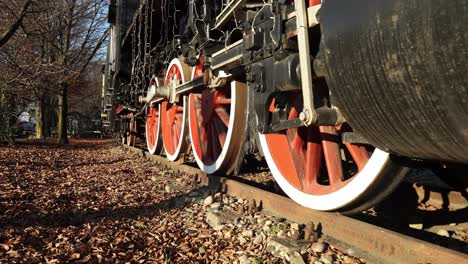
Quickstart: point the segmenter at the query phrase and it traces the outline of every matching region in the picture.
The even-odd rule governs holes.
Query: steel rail
[[[367,223],[350,218],[336,213],[322,212],[308,209],[297,204],[290,199],[225,177],[210,176],[198,169],[184,164],[173,163],[161,156],[151,155],[146,151],[141,149],[124,145],[127,149],[139,153],[165,168],[196,177],[201,184],[213,186],[218,185],[224,193],[243,199],[254,200],[262,205],[262,209],[268,213],[280,216],[294,222],[307,224],[311,222],[320,229],[323,240],[344,251],[372,263],[465,263],[468,258],[466,254],[452,250]]]

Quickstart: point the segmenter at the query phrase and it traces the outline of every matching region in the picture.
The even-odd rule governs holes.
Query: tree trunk
[[[47,95],[44,100],[44,110],[43,115],[44,119],[43,124],[44,128],[43,133],[44,133],[44,137],[51,137],[52,135],[52,127],[57,127],[57,120],[56,115],[55,115],[58,109],[56,107],[55,109],[56,103],[56,97]]]
[[[41,139],[45,138],[44,129],[45,124],[44,123],[44,119],[45,115],[44,110],[44,97],[42,97],[36,99],[36,119],[35,138],[37,139]]]
[[[52,119],[52,115],[51,110],[49,106],[45,107],[44,106],[43,118],[44,116],[43,122],[44,130],[43,128],[44,137],[51,137],[51,130],[53,122]]]
[[[3,91],[0,86],[0,143],[5,142],[11,143],[9,135],[9,121],[8,117],[7,106],[6,97],[4,91]]]
[[[68,83],[64,82],[60,84],[61,90],[61,94],[59,94],[58,99],[58,128],[57,126],[58,132],[58,144],[68,144],[67,127],[68,102]]]

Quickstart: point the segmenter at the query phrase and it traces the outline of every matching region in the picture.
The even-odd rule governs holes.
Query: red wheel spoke
[[[300,152],[303,150],[306,138],[308,137],[306,136],[304,136],[304,132],[307,131],[306,129],[302,128],[298,129],[295,129],[296,133],[294,133],[294,137],[293,137],[291,142],[292,148],[298,152]],[[296,118],[299,117],[299,113],[297,112],[296,108],[292,108],[288,116],[288,119],[291,120]]]
[[[149,143],[150,141],[151,145],[153,145],[154,139],[154,133],[156,129],[153,123],[151,123],[147,125],[147,130],[148,132],[146,136],[149,140]]]
[[[174,126],[176,130],[176,135],[177,141],[179,141],[181,136],[182,124],[182,122],[176,122],[175,121]]]
[[[168,114],[168,119],[169,123],[173,123],[174,122],[176,113],[175,110],[174,106],[170,106],[172,107],[169,107],[167,112]]]
[[[219,97],[215,99],[215,104],[219,105],[230,104],[231,104],[231,99],[229,98],[219,98]]]
[[[212,125],[210,126],[211,130],[211,136],[209,140],[210,140],[212,147],[212,151],[213,157],[212,155],[213,160],[216,160],[218,156],[219,156],[221,151],[219,150],[221,149],[219,143],[215,138],[217,138],[217,132],[215,128],[215,125]]]
[[[193,102],[193,106],[195,110],[195,112],[197,116],[201,116],[202,115],[201,104],[201,100],[198,99],[194,99]]]
[[[203,124],[200,124],[199,129],[200,127],[200,142],[202,154],[202,157],[201,157],[204,161],[208,156],[209,158],[208,148],[208,144],[209,144],[207,139],[208,137],[208,132],[206,128]]]
[[[320,126],[320,130],[321,134],[323,151],[328,173],[329,182],[331,189],[335,189],[339,187],[338,185],[343,181],[343,172],[341,156],[340,152],[339,139],[338,134],[335,127],[327,126]]]
[[[223,148],[226,140],[226,133],[227,129],[224,126],[224,125],[220,119],[214,119],[213,122],[215,126],[216,132],[217,137],[221,146],[221,148]]]
[[[207,143],[206,152],[206,156],[203,157],[206,162],[211,162],[214,154],[213,153],[213,141],[208,139],[212,137],[212,133],[211,126],[210,124],[206,124],[205,128],[206,130],[207,139],[205,140]]]
[[[313,190],[314,186],[317,186],[317,182],[321,167],[322,159],[322,147],[320,139],[320,135],[319,130],[315,127],[309,127],[307,133],[307,147],[305,165],[305,176],[303,180],[303,191],[310,192]]]
[[[295,168],[296,174],[297,179],[293,179],[300,184],[300,188],[304,190],[305,174],[304,176],[305,164],[305,160],[304,139],[301,135],[301,128],[297,129],[296,128],[286,129],[286,136],[290,151],[292,160]],[[299,116],[299,114],[294,107],[288,115],[288,119],[293,119]]]
[[[172,139],[172,143],[173,151],[176,151],[177,149],[179,139],[178,141],[178,139],[179,133],[177,132],[179,132],[176,126],[174,125],[172,125],[172,135],[173,135]]]
[[[206,124],[201,118],[198,122],[198,126],[200,133],[200,140],[205,141],[207,140],[208,136],[208,132],[206,128],[208,124]]]
[[[229,127],[229,119],[230,119],[229,115],[223,107],[217,107],[215,110],[220,119],[224,124],[227,127]]]
[[[304,181],[305,158],[305,154],[302,146],[296,146],[293,144],[298,144],[298,129],[287,129],[286,134],[287,139],[292,158],[296,172],[298,180],[300,184],[301,189],[305,188],[304,187],[303,185],[305,180]],[[294,143],[295,138],[296,139],[296,143]],[[286,149],[282,151],[287,151]]]
[[[370,156],[368,152],[364,146],[360,146],[349,143],[345,143],[346,146],[357,166],[359,171],[361,171],[369,160]]]
[[[304,143],[305,143],[303,138],[301,138],[300,134],[296,132],[295,134],[294,132],[294,136],[291,142],[291,147],[294,151],[299,153],[303,151]]]

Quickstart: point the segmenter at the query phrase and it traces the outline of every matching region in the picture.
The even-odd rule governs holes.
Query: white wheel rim
[[[161,112],[160,104],[158,104],[157,109],[158,107],[158,111],[157,128],[155,132],[155,142],[154,147],[151,147],[148,138],[148,128],[146,124],[145,125],[145,131],[147,147],[149,153],[153,155],[160,150],[162,144],[160,135],[161,131],[160,127],[161,123],[161,119],[160,110]],[[151,90],[156,90],[159,86],[159,82],[158,78],[154,77],[151,79],[155,80],[155,85],[150,85],[150,89],[149,87],[148,92],[149,94]],[[148,106],[148,108],[150,104],[149,102]]]
[[[160,135],[161,131],[160,127],[161,123],[161,115],[159,114],[158,115],[157,124],[158,122],[157,128],[155,132],[155,142],[154,147],[151,147],[147,136],[146,137],[147,148],[150,154],[154,155],[161,147],[161,139]],[[145,125],[145,131],[146,135],[148,135],[149,131],[148,132],[148,127],[149,126]],[[159,105],[157,106],[158,110],[158,114],[161,110],[161,106]]]

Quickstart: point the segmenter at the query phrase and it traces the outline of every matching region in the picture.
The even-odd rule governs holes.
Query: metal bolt
[[[299,118],[306,126],[312,125],[312,124],[316,123],[317,116],[314,110],[312,110],[312,113],[310,109],[305,109],[300,113]]]
[[[254,81],[255,81],[257,77],[255,73],[251,73],[251,80]]]
[[[259,84],[257,82],[256,84],[255,82],[254,87],[255,92],[261,92],[261,89]]]

